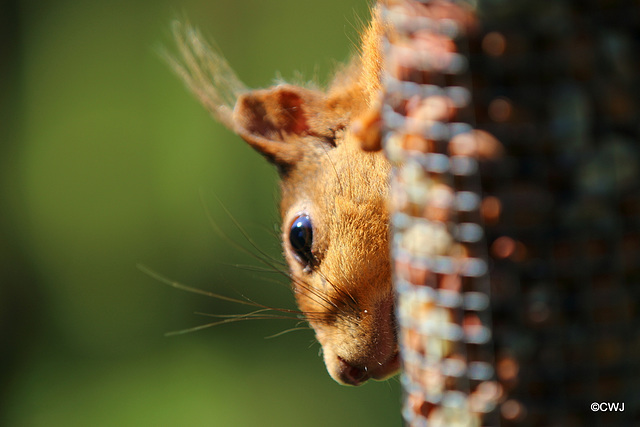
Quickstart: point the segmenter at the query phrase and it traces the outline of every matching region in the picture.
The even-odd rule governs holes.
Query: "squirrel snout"
[[[365,382],[370,378],[368,370],[366,366],[364,367],[359,366],[350,364],[341,357],[337,355],[338,363],[338,370],[337,374],[339,378],[340,382],[349,385],[357,386]]]
[[[395,352],[390,358],[383,363],[375,362],[370,366],[351,363],[337,355],[337,363],[335,366],[336,371],[331,375],[339,382],[347,385],[358,386],[364,383],[371,378],[378,380],[382,380],[396,374],[400,367],[399,353]]]
[[[377,303],[369,305],[357,322],[352,319],[348,322],[339,323],[331,325],[321,325],[317,330],[319,340],[323,347],[324,357],[328,372],[338,382],[344,385],[359,386],[370,379],[379,380],[384,380],[397,373],[400,367],[400,362],[398,354],[398,344],[395,329],[396,323],[394,313],[393,297],[391,296]]]

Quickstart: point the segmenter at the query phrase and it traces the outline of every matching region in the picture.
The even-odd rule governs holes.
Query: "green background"
[[[276,175],[270,166],[244,143],[211,119],[157,54],[161,46],[171,46],[170,20],[186,17],[216,43],[248,87],[268,87],[278,72],[291,79],[298,71],[323,83],[337,62],[348,57],[369,7],[364,0],[332,0],[323,2],[198,0],[144,2],[140,0],[90,1],[3,1],[1,5],[0,100],[0,334],[0,425],[7,426],[355,426],[400,425],[400,395],[398,379],[352,388],[340,386],[329,378],[310,330],[297,331],[265,341],[264,337],[296,326],[294,321],[269,320],[225,325],[168,338],[163,334],[212,321],[193,312],[230,314],[246,312],[246,308],[177,290],[147,276],[135,267],[140,263],[184,284],[235,297],[243,295],[262,303],[282,307],[295,306],[286,280],[277,275],[238,268],[236,264],[260,265],[214,233],[209,218],[232,235],[233,240],[247,245],[217,200],[223,204],[264,250],[279,258]]]

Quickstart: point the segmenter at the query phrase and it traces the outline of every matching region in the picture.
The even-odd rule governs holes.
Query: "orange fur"
[[[284,84],[263,90],[247,91],[220,56],[212,51],[192,29],[183,30],[179,25],[175,29],[181,60],[169,58],[171,65],[210,112],[278,167],[281,175],[281,209],[284,253],[289,265],[295,294],[299,307],[305,314],[323,348],[325,362],[330,375],[340,383],[357,385],[369,378],[382,379],[396,372],[399,366],[394,316],[388,234],[389,215],[387,209],[389,164],[381,153],[363,152],[350,126],[358,117],[368,113],[379,97],[381,68],[380,38],[383,28],[379,10],[374,8],[372,23],[363,33],[360,54],[336,76],[327,90],[323,91]],[[289,231],[292,223],[303,211],[313,223],[312,265],[301,263],[289,241]]]

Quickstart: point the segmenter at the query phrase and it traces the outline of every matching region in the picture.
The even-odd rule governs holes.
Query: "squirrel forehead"
[[[383,154],[379,152],[374,153],[362,151],[356,143],[349,141],[344,141],[335,147],[313,153],[301,162],[293,173],[282,180],[283,213],[299,200],[306,199],[322,208],[330,209],[337,199],[344,198],[358,205],[372,203],[376,204],[387,197],[390,166]],[[346,140],[353,139],[347,135]]]

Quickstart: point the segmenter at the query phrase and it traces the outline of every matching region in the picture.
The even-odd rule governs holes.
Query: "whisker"
[[[287,271],[281,269],[276,266],[271,265],[265,262],[265,264],[270,266],[272,272],[280,274],[280,276],[288,279],[295,285],[301,288],[307,292],[307,297],[320,304],[327,309],[338,308],[338,306],[328,297],[320,291],[314,288],[308,284],[292,275]],[[260,278],[264,280],[269,280],[264,278]],[[280,284],[282,283],[276,282]]]
[[[200,194],[201,202],[211,226],[216,233],[228,243],[239,251],[248,255],[260,262],[270,267],[275,268],[274,264],[285,265],[282,260],[276,259],[258,248],[256,244],[249,237],[249,241],[262,256],[259,255],[251,251],[228,236],[216,222],[213,217],[204,199],[204,195],[201,189]],[[216,198],[223,209],[233,222],[237,224],[237,222],[230,213],[224,206],[220,200]],[[241,232],[245,231],[240,226]]]
[[[204,199],[204,196],[201,190],[201,201],[211,224],[215,231],[237,249],[251,256],[269,268],[292,281],[296,285],[300,287],[306,291],[314,301],[320,304],[326,309],[339,308],[332,300],[311,286],[296,278],[286,271],[278,266],[282,261],[275,259],[258,247],[254,240],[250,237],[246,231],[238,222],[220,200],[216,196],[216,199],[224,211],[244,237],[259,254],[254,253],[231,239],[213,220],[212,216]]]
[[[233,267],[248,271],[258,272],[263,273],[274,273],[279,274],[282,272],[281,271],[270,268],[256,266],[244,264],[227,264]]]
[[[267,313],[258,315],[257,313],[266,311],[264,310],[259,310],[254,312],[242,314],[231,314],[227,315],[199,312],[195,312],[194,314],[207,317],[227,319],[229,320],[233,319],[240,320],[258,319],[263,320],[269,319],[274,320],[290,320],[297,321],[301,320],[297,317],[279,315],[275,314],[271,314]]]
[[[227,318],[219,321],[197,326],[190,328],[177,331],[169,332],[164,334],[166,337],[180,335],[212,327],[224,324],[237,322],[241,321],[252,320],[261,320],[272,319],[272,317],[266,316],[251,316],[249,317],[245,317]],[[290,317],[286,319],[291,319]]]
[[[296,287],[300,288],[306,292],[306,297],[319,304],[326,309],[330,310],[339,308],[337,304],[329,297],[319,290],[316,289],[312,286],[300,279],[292,275],[288,274],[287,275],[289,278]]]
[[[312,328],[308,327],[297,327],[295,328],[291,328],[272,335],[265,337],[265,339],[270,339],[282,336],[283,335],[290,332],[304,330],[309,330]]]
[[[254,316],[260,313],[264,313],[270,310],[268,309],[260,309],[252,312],[240,314],[231,314],[227,315],[221,314],[215,314],[200,312],[195,312],[195,314],[208,317],[221,318],[230,318],[249,317]]]
[[[264,232],[278,240],[281,238],[281,234],[279,231],[275,230],[263,225],[260,225],[259,228],[261,228]]]
[[[264,259],[277,264],[283,263],[283,261],[275,258],[260,248],[247,232],[226,207],[217,196],[214,196],[221,207],[232,222],[245,239]]]
[[[323,307],[328,309],[339,308],[337,304],[333,300],[323,293],[304,282],[292,276],[291,275],[291,280],[299,287],[300,287],[308,293],[306,296],[316,302],[322,305]]]
[[[277,272],[283,277],[285,277],[291,281],[295,285],[299,287],[308,292],[308,293],[312,295],[307,297],[311,298],[311,296],[315,297],[313,300],[318,303],[329,309],[338,307],[332,300],[320,291],[314,288],[302,280],[290,274],[288,271],[282,270],[275,266],[271,265],[271,268],[273,268],[273,272]]]
[[[320,270],[317,270],[318,274],[338,292],[339,295],[349,297],[340,300],[346,300],[349,307],[354,309],[358,309],[358,305],[357,301],[353,295],[345,288],[336,284],[326,275]]]
[[[248,254],[268,267],[268,269],[260,270],[260,267],[255,266],[247,266],[247,269],[262,272],[270,272],[277,273],[290,280],[294,280],[288,271],[278,266],[280,262],[275,259],[273,263],[269,258],[265,259],[247,249],[233,240],[222,231],[212,218],[206,206],[205,207],[211,224],[215,231],[232,245],[242,252]]]
[[[153,278],[161,282],[178,289],[193,293],[198,294],[217,299],[234,303],[256,307],[263,309],[277,311],[285,313],[301,314],[300,310],[296,310],[281,308],[276,308],[257,303],[245,297],[244,300],[234,298],[218,294],[208,291],[186,285],[176,281],[171,280],[151,269],[141,264],[137,264],[138,269]]]
[[[310,320],[316,320],[320,321],[326,317],[326,313],[322,312],[303,312],[299,310],[273,307],[258,303],[244,296],[245,299],[240,299],[234,298],[193,287],[169,279],[146,266],[138,263],[137,268],[149,276],[160,282],[181,290],[221,300],[248,306],[255,307],[261,310],[268,311],[274,311],[294,315],[297,317],[290,317],[282,316],[281,319],[290,319],[299,320],[300,316],[305,319]],[[246,320],[250,318],[255,319],[259,317],[246,317],[246,315],[236,315],[236,318],[242,318],[239,320]],[[213,326],[223,323],[228,323],[229,319],[224,320],[226,321],[216,322],[208,325]],[[277,318],[276,315],[268,316],[265,313],[264,318]],[[196,327],[196,330],[205,328],[210,326],[203,325],[200,327]]]
[[[260,275],[251,276],[257,281],[260,281],[268,283],[272,283],[277,285],[280,286],[284,286],[288,288],[290,288],[290,281],[284,282],[282,279],[283,277],[280,273],[277,278],[269,277],[267,277]],[[281,272],[273,271],[275,273],[279,273]],[[287,279],[289,279],[288,276]]]

